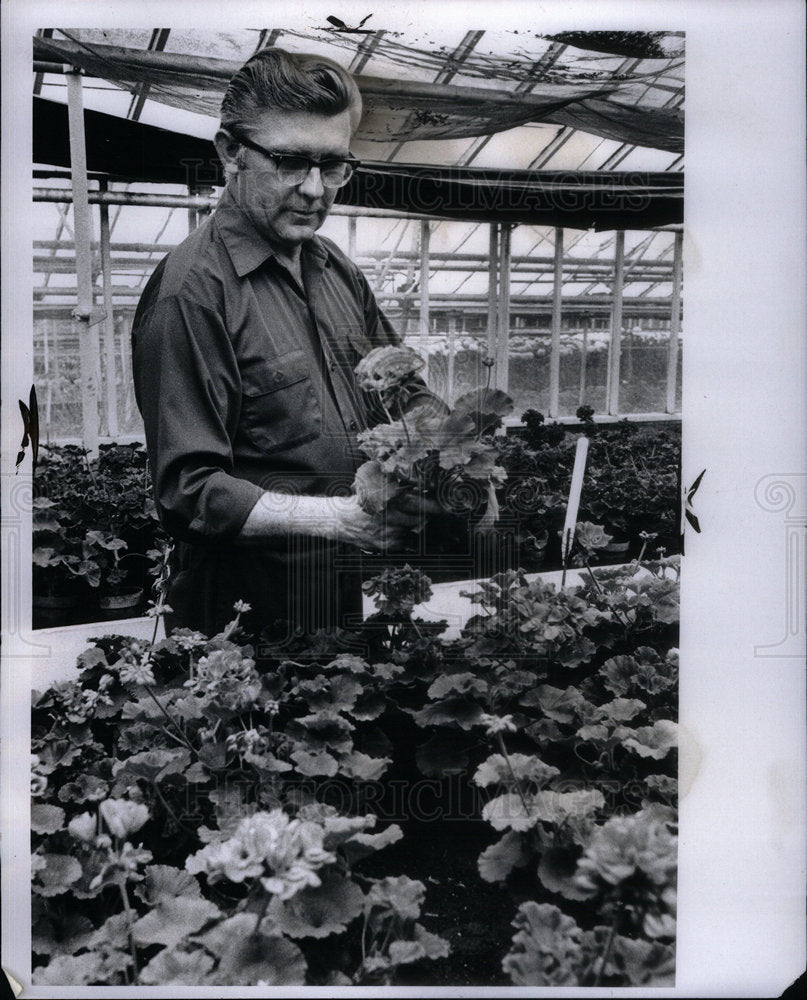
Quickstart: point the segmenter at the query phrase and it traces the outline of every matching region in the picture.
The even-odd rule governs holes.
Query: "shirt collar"
[[[273,247],[255,228],[238,204],[229,186],[226,185],[214,213],[214,222],[228,252],[236,272],[240,278],[255,270],[268,260],[276,258],[276,253]],[[321,267],[329,256],[328,249],[317,235],[302,245],[302,253]]]

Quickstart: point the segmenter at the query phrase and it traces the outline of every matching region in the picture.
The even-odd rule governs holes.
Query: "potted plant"
[[[110,531],[88,529],[82,544],[83,559],[80,568],[89,586],[98,589],[98,604],[103,618],[130,617],[140,603],[143,595],[143,588],[130,582],[128,570],[123,564],[127,559],[134,558],[148,559],[147,555],[132,552],[121,555],[128,547],[127,542]]]
[[[79,604],[82,592],[80,567],[82,562],[81,541],[77,536],[68,512],[52,501],[44,497],[38,497],[33,500],[33,606],[37,617],[45,624],[54,624],[67,612]]]

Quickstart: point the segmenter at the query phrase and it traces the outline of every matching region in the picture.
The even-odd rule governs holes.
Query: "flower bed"
[[[81,657],[79,678],[35,695],[33,713],[33,943],[35,985],[312,985],[447,984],[653,986],[670,984],[674,961],[677,654],[677,559],[585,573],[583,585],[561,589],[513,570],[484,582],[472,595],[479,609],[454,641],[443,640],[441,625],[412,619],[414,604],[428,598],[429,582],[415,569],[390,570],[365,585],[379,609],[356,632],[299,636],[282,647],[240,630],[240,606],[227,630],[211,639],[182,629],[156,644],[101,634]]]

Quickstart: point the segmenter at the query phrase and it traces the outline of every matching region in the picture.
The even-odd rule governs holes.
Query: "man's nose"
[[[300,191],[310,198],[320,198],[324,193],[325,189],[323,185],[319,166],[313,165],[303,181],[299,186]]]

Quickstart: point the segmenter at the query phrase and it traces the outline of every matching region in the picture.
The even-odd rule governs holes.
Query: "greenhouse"
[[[33,385],[22,455],[33,452],[33,627],[59,652],[38,668],[32,722],[33,985],[38,986],[384,986],[663,987],[675,983],[677,835],[678,590],[684,529],[700,530],[691,503],[701,478],[682,493],[680,463],[683,279],[685,35],[681,32],[384,31],[330,17],[318,30],[40,29],[33,39]],[[348,151],[308,145],[271,151],[236,135],[241,157],[267,156],[305,185],[345,172],[316,238],[324,237],[323,287],[344,266],[369,318],[343,385],[337,370],[339,322],[326,332],[303,248],[301,277],[286,273],[321,339],[321,372],[299,368],[303,340],[288,343],[256,389],[243,327],[234,320],[216,346],[207,338],[208,305],[189,300],[188,351],[159,371],[144,360],[176,261],[228,225],[228,199],[245,160],[222,157],[218,116],[230,81],[252,55],[272,50],[328,61],[352,76],[363,106]],[[252,583],[254,549],[281,551],[265,566],[318,566],[317,586],[269,571],[261,587],[280,591],[289,615],[268,613]],[[182,500],[167,500],[175,458],[167,420],[205,457],[182,479]],[[237,343],[243,391],[222,368],[182,408],[189,365],[208,373]],[[351,434],[349,475],[320,430],[337,408]],[[208,465],[238,487],[231,493],[199,490],[193,517],[178,513]],[[227,565],[228,599],[190,575],[198,558]],[[266,496],[272,525],[245,535]],[[234,291],[226,316],[242,314]]]

